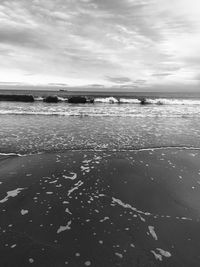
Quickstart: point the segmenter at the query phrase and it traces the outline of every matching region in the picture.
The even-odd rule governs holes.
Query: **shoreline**
[[[111,91],[83,90],[80,91],[76,90],[64,89],[64,91],[59,91],[63,89],[62,88],[58,88],[50,90],[38,89],[28,88],[24,87],[24,89],[6,89],[0,88],[0,94],[6,94],[27,95],[40,96],[56,95],[60,97],[78,96],[99,97],[115,97],[136,98],[140,97],[155,98],[170,98],[168,99],[174,98],[181,99],[185,98],[190,99],[200,99],[200,97],[199,92],[185,92],[183,95],[183,92],[170,92],[168,93],[160,91],[152,92],[146,91],[148,92],[142,91],[144,92],[138,91],[127,91],[123,92],[119,91]]]
[[[62,153],[57,152],[20,157],[11,157],[1,162],[0,179],[0,207],[2,216],[0,224],[1,241],[0,250],[2,255],[0,262],[2,266],[29,266],[31,260],[35,266],[88,266],[110,266],[134,266],[140,262],[141,266],[198,266],[199,261],[198,246],[200,238],[197,234],[199,228],[200,210],[198,205],[199,201],[200,184],[199,166],[200,152],[196,150],[181,150],[174,148],[173,150],[159,149],[160,150],[114,152],[104,151],[99,152],[83,151],[69,151]]]
[[[98,153],[102,152],[103,153],[107,153],[134,152],[138,152],[149,151],[151,152],[159,150],[175,150],[175,149],[179,151],[183,150],[198,151],[200,150],[200,147],[189,146],[181,145],[179,146],[175,145],[170,146],[166,145],[166,146],[146,147],[132,148],[122,149],[124,148],[117,149],[113,148],[113,149],[108,148],[110,149],[104,148],[106,149],[100,148],[102,149],[90,148],[91,149],[87,148],[82,149],[78,148],[77,149],[73,148],[66,149],[66,148],[63,150],[49,150],[39,151],[31,153],[27,153],[7,152],[0,152],[0,156],[3,157],[22,157],[39,155],[46,154],[51,154],[62,153],[60,154],[71,152],[89,152]]]

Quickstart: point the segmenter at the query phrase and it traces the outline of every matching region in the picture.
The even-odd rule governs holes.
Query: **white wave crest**
[[[146,99],[146,103],[150,104],[165,105],[200,105],[200,100],[194,99],[176,99],[160,98],[155,99],[147,98]]]
[[[140,104],[140,100],[139,100],[135,98],[120,98],[119,103],[126,104]]]
[[[58,96],[58,100],[62,102],[67,102],[68,99],[67,98],[59,97]]]
[[[35,97],[34,100],[37,101],[43,101],[44,98],[42,97]]]
[[[106,98],[95,98],[94,101],[96,103],[108,103],[112,104],[115,103],[119,103],[118,99],[113,97],[110,97]]]

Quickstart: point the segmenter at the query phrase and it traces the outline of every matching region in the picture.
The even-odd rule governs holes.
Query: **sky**
[[[124,90],[155,90],[174,91],[181,90],[186,91],[199,90],[200,82],[200,0],[195,0],[0,0],[0,84],[13,84],[54,85],[78,87],[89,87],[98,89],[109,88]]]

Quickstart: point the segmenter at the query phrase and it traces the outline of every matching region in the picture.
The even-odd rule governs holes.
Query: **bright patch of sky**
[[[85,86],[90,85],[97,88],[101,86],[135,90],[144,90],[158,87],[164,90],[176,90],[177,88],[185,90],[198,88],[200,77],[200,0],[194,0],[28,0],[1,0],[0,5],[0,82],[10,82],[34,84],[52,84],[61,83],[70,86]]]

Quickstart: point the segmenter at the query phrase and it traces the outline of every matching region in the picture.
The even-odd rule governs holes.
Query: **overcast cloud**
[[[129,88],[133,85],[134,91],[136,85],[140,90],[155,87],[176,89],[177,88],[197,88],[200,81],[200,0],[61,0],[1,0],[0,5],[0,82],[17,82],[37,84],[62,83],[71,86],[93,85],[114,87]]]

